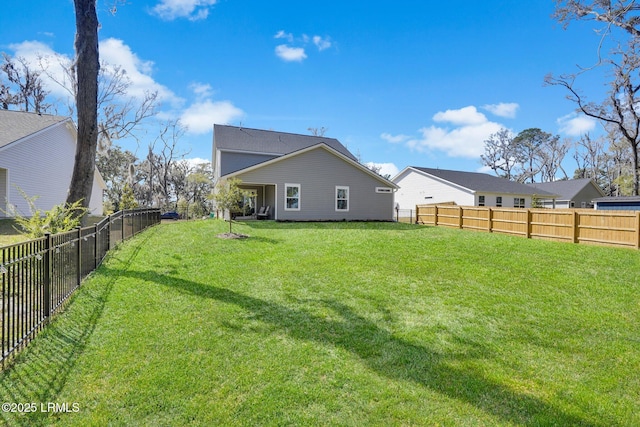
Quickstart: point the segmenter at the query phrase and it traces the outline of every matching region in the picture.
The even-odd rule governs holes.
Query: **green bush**
[[[84,215],[88,213],[88,209],[82,205],[82,201],[77,201],[72,204],[62,204],[54,206],[50,211],[42,211],[36,207],[35,202],[38,197],[28,197],[25,193],[21,191],[22,195],[28,203],[31,215],[30,217],[25,217],[13,212],[15,217],[15,221],[19,228],[18,230],[31,238],[38,238],[44,236],[46,232],[55,234],[71,230],[81,225],[81,220]]]

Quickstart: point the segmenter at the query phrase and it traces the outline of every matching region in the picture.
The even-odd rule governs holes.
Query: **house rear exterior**
[[[365,167],[336,139],[219,125],[214,125],[214,175],[216,179],[237,178],[242,181],[241,187],[251,193],[247,201],[255,210],[262,206],[270,206],[269,218],[282,221],[393,221],[393,198],[396,185]]]
[[[75,160],[76,140],[76,128],[71,119],[67,117],[4,110],[0,110],[0,217],[8,217],[12,207],[21,215],[26,216],[31,215],[29,207],[21,192],[25,193],[29,198],[37,197],[35,204],[39,210],[48,210],[66,201]],[[93,215],[102,215],[103,190],[106,186],[97,169],[94,173],[94,181],[89,209]]]

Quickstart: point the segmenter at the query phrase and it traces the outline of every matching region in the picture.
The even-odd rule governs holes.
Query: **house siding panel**
[[[381,181],[323,148],[318,148],[269,165],[237,175],[245,183],[264,183],[275,184],[276,192],[276,205],[274,211],[278,220],[308,221],[319,220],[376,220],[391,221],[393,217],[393,193],[376,193],[376,187],[381,187]],[[285,183],[300,184],[300,211],[284,210],[284,199]],[[346,186],[350,188],[348,212],[340,211],[336,212],[335,206],[336,186]]]
[[[7,206],[6,205],[8,190],[8,186],[7,169],[0,169],[0,218],[7,216],[6,210]]]
[[[6,177],[10,181],[7,187],[7,200],[8,204],[15,206],[19,214],[28,216],[31,214],[28,203],[21,194],[20,189],[30,198],[37,197],[35,204],[39,210],[49,210],[55,206],[66,201],[75,159],[75,145],[74,134],[67,126],[67,122],[62,122],[44,131],[40,132],[24,139],[6,146],[0,152],[0,169],[7,169]],[[102,214],[102,191],[96,192],[97,185],[94,179],[94,188],[91,205],[93,214]]]
[[[220,169],[220,174],[217,176],[222,176],[272,159],[278,156],[255,153],[224,152],[223,152],[220,152],[220,158],[217,162]]]
[[[400,187],[397,192],[395,199],[401,209],[414,209],[417,204],[430,204],[443,203],[455,201],[458,205],[466,205],[473,206],[475,203],[475,197],[473,192],[455,187],[444,181],[438,181],[428,176],[423,175],[409,169],[400,176],[394,178],[394,182]]]

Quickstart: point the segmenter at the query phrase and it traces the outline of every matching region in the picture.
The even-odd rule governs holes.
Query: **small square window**
[[[517,208],[525,208],[525,199],[523,198],[514,198],[514,207]]]
[[[478,197],[478,206],[485,206],[485,197],[486,196],[482,195]]]
[[[502,207],[502,198],[501,196],[497,196],[496,199],[496,206],[498,207]]]

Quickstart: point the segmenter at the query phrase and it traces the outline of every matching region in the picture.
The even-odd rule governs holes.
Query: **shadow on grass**
[[[414,224],[380,221],[327,221],[323,222],[313,221],[271,221],[245,221],[240,223],[251,228],[262,229],[295,230],[303,230],[312,229],[316,230],[325,229],[348,229],[352,230],[383,231],[414,231],[422,228]]]
[[[36,404],[27,408],[35,411],[16,410],[12,411],[0,410],[0,424],[10,426],[50,426],[52,416],[56,417],[73,416],[73,412],[69,414],[62,413],[57,415],[47,412],[47,403],[59,403],[56,398],[62,390],[95,329],[104,309],[108,297],[118,276],[115,272],[102,268],[108,279],[104,284],[84,288],[70,299],[65,311],[73,310],[73,315],[67,316],[65,312],[54,316],[52,320],[28,347],[16,356],[0,374],[0,402],[19,405]],[[137,241],[136,248],[127,259],[122,262],[124,272],[154,231],[151,229]]]
[[[410,381],[457,400],[466,402],[509,423],[531,426],[548,425],[576,426],[596,426],[609,424],[597,424],[566,412],[532,396],[515,391],[503,384],[491,380],[482,373],[467,367],[459,368],[452,366],[458,360],[486,357],[491,352],[478,343],[460,340],[461,345],[469,350],[463,355],[444,355],[428,348],[397,337],[353,311],[350,307],[333,300],[310,301],[310,304],[322,305],[339,315],[340,320],[329,320],[306,311],[289,307],[242,294],[231,290],[164,275],[155,272],[116,271],[112,273],[146,281],[150,281],[173,288],[181,292],[237,306],[252,313],[253,318],[267,323],[285,332],[294,338],[342,348],[358,357],[373,371],[393,380]]]

